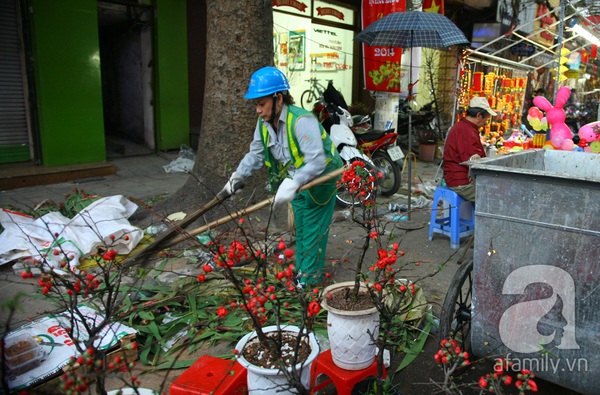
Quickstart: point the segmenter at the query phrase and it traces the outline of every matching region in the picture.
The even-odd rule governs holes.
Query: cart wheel
[[[473,260],[463,263],[454,276],[445,298],[441,315],[439,333],[440,340],[452,338],[461,343],[461,348],[466,351],[470,351],[471,345],[470,341],[471,321],[472,295],[473,277],[472,279],[473,264]]]

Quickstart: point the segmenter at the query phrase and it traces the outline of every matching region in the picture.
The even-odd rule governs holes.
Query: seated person
[[[475,184],[469,174],[469,167],[460,163],[487,156],[481,142],[479,130],[484,125],[491,114],[492,117],[498,114],[491,109],[487,100],[482,97],[474,97],[470,102],[465,116],[451,128],[446,139],[444,147],[443,164],[444,179],[448,187],[459,194],[463,198],[472,202],[475,202]]]

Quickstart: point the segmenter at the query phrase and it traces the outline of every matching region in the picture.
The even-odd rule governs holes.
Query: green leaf
[[[154,321],[155,319],[155,317],[153,313],[141,310],[139,311],[138,312],[138,316],[143,320],[149,320]]]
[[[156,322],[153,321],[148,324],[148,327],[153,336],[158,340],[162,342],[162,337],[160,333],[160,331],[157,325],[156,326]]]
[[[423,348],[431,330],[433,323],[433,319],[427,319],[425,324],[423,328],[420,332],[418,337],[416,341],[412,343],[412,346],[406,350],[406,355],[394,373],[397,373],[413,362],[416,357],[423,351]],[[427,314],[427,316],[431,314],[430,309]]]
[[[168,360],[159,364],[154,367],[154,370],[181,369],[188,368],[196,361],[194,360],[178,360],[173,363],[171,359],[171,361]]]

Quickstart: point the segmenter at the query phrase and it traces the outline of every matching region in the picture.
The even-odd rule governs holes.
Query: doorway
[[[98,23],[104,122],[107,160],[125,156],[143,155],[154,152],[156,147],[155,138],[152,82],[153,68],[152,37],[153,26],[152,7],[143,5],[129,5],[122,2],[98,1]]]

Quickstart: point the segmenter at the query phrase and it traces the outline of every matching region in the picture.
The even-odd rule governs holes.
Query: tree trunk
[[[191,212],[212,199],[219,192],[246,152],[252,139],[257,116],[252,102],[243,98],[248,86],[251,74],[260,67],[273,64],[273,20],[271,0],[238,0],[234,1],[206,0],[207,14],[207,29],[206,82],[202,122],[195,165],[189,179],[181,189],[167,199],[156,204],[154,210],[167,214],[178,211]],[[228,200],[225,205],[231,205],[240,200],[252,195],[252,200],[243,200],[244,205],[264,199],[268,195],[265,189],[266,181],[266,171],[260,171],[247,181],[243,193]],[[213,219],[224,212],[222,208],[206,215]]]

